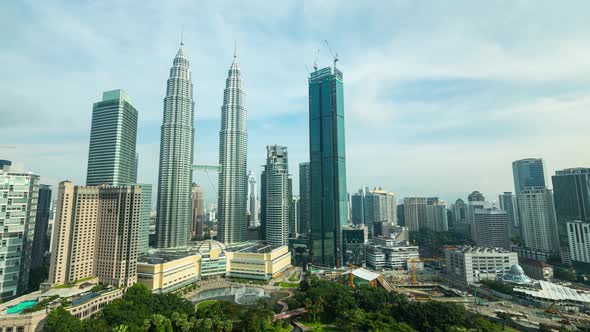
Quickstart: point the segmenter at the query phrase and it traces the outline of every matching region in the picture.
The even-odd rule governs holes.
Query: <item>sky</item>
[[[532,157],[544,158],[549,177],[557,168],[590,167],[590,26],[588,1],[491,1],[193,1],[22,1],[0,1],[0,158],[14,161],[13,169],[31,171],[40,175],[42,182],[54,185],[67,179],[79,184],[85,183],[92,104],[100,100],[104,90],[126,89],[139,113],[137,148],[140,157],[139,182],[157,184],[160,130],[166,81],[184,30],[184,46],[191,66],[195,96],[195,127],[194,164],[218,165],[220,117],[225,81],[236,43],[238,58],[245,86],[248,117],[248,167],[259,177],[267,145],[276,144],[288,146],[290,170],[297,184],[299,163],[308,160],[308,119],[307,78],[319,48],[318,66],[330,66],[333,61],[324,39],[339,56],[338,66],[344,76],[347,184],[349,193],[364,187],[380,187],[395,192],[400,200],[403,196],[438,196],[451,202],[477,189],[493,202],[502,191],[513,191],[511,161]],[[208,204],[216,202],[217,175],[196,172],[193,177],[204,189]]]

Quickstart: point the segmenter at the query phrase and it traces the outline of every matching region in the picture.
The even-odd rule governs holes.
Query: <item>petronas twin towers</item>
[[[177,53],[170,71],[164,103],[163,123],[161,129],[156,229],[157,248],[182,248],[187,246],[190,240],[192,166],[193,160],[194,126],[193,127],[194,113],[193,88],[190,68],[182,45]],[[219,150],[219,161],[220,165],[218,203],[218,240],[225,243],[243,242],[245,238],[246,224],[247,177],[247,153],[246,110],[244,103],[244,94],[243,84],[235,52],[234,60],[230,68],[224,92]]]

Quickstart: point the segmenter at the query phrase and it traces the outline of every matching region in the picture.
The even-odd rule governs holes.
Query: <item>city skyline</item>
[[[189,4],[171,5],[157,15],[148,11],[142,14],[154,27],[124,23],[98,29],[97,20],[111,12],[126,12],[122,5],[35,6],[23,4],[3,4],[2,17],[16,28],[3,55],[20,70],[13,83],[3,82],[5,104],[9,110],[2,144],[15,145],[17,149],[1,149],[2,157],[13,161],[13,169],[31,171],[42,176],[42,182],[55,186],[61,179],[84,183],[92,104],[103,91],[124,88],[133,96],[139,113],[138,144],[140,170],[138,182],[156,184],[162,92],[161,85],[169,65],[169,59],[180,38],[181,24],[168,18],[176,16],[185,23],[184,36],[194,73],[198,115],[196,120],[195,163],[210,164],[217,160],[218,109],[225,69],[237,39],[243,69],[249,83],[249,168],[259,174],[262,147],[271,144],[288,145],[293,166],[307,159],[306,119],[305,63],[311,68],[316,48],[321,48],[319,63],[323,65],[332,61],[322,40],[326,38],[341,57],[340,67],[347,73],[346,121],[348,188],[381,186],[396,193],[398,197],[437,195],[449,203],[477,189],[489,198],[513,189],[510,162],[536,156],[547,162],[547,177],[558,169],[588,166],[590,153],[566,142],[588,140],[582,124],[586,123],[590,65],[583,55],[590,52],[582,38],[588,28],[581,14],[586,9],[568,10],[568,25],[550,29],[542,22],[555,22],[564,11],[546,4],[538,7],[538,17],[528,17],[526,32],[515,33],[526,8],[515,8],[506,24],[499,25],[503,10],[490,8],[482,23],[464,18],[476,10],[468,5],[456,14],[435,5],[421,11],[406,5],[393,5],[388,12],[416,13],[405,28],[361,4],[345,9],[338,8],[322,23],[299,29],[297,23],[309,23],[322,7],[318,4],[285,4],[271,14],[253,6],[239,18],[225,12],[224,6],[209,8],[220,21],[205,17]],[[344,23],[325,31],[337,18],[343,22],[371,20],[374,24],[356,33]],[[446,172],[443,179],[431,177],[422,165],[434,158]],[[207,202],[216,202],[214,191],[203,174],[195,174],[196,181],[204,187]],[[26,125],[37,134],[16,142],[9,139]],[[61,85],[48,84],[53,72],[67,65]],[[470,41],[481,50],[457,62],[459,52],[470,46]],[[375,149],[392,151],[377,163],[367,163]],[[453,25],[442,19],[432,19],[436,11],[443,11],[460,22]],[[259,40],[271,38],[278,43],[256,51]],[[52,47],[43,41],[46,29],[57,36]],[[55,98],[59,87],[72,91],[67,100]],[[267,31],[289,21],[294,27]],[[103,49],[122,50],[115,56],[104,54]],[[427,40],[441,40],[427,45],[418,38],[431,36]],[[430,63],[426,61],[435,50],[440,56]],[[202,37],[218,32],[218,41]],[[64,61],[50,60],[65,53]],[[388,33],[373,34],[385,27]],[[63,132],[63,122],[68,125],[68,132]],[[363,10],[359,18],[352,12]],[[267,22],[262,18],[272,14]],[[130,31],[121,35],[115,31]],[[503,97],[510,89],[510,97]]]

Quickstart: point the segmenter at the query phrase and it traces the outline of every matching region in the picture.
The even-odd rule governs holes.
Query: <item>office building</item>
[[[245,91],[235,52],[234,57],[228,73],[222,107],[219,152],[219,164],[221,168],[219,173],[218,198],[218,209],[217,213],[218,223],[218,229],[217,238],[222,242],[227,244],[245,241],[247,226],[247,188],[248,184],[247,167],[247,125],[246,120],[247,114],[245,104]]]
[[[511,237],[516,236],[520,236],[520,227],[519,222],[517,205],[515,196],[510,192],[505,192],[499,196],[500,209],[506,211],[506,213],[508,224],[508,236]]]
[[[368,228],[363,224],[351,226],[352,225],[346,225],[342,230],[343,245],[344,259],[344,263],[350,263],[354,265],[361,266],[365,263],[365,245],[368,240]]]
[[[404,269],[409,270],[412,260],[417,260],[419,256],[418,246],[409,246],[406,241],[398,242],[393,239],[378,238],[380,239],[370,239],[366,245],[366,266],[375,270],[400,270]]]
[[[291,203],[289,189],[288,156],[287,147],[275,145],[267,146],[267,155],[266,164],[261,174],[261,187],[263,191],[261,197],[261,208],[263,211],[261,224],[264,228],[264,240],[269,243],[275,245],[288,245]]]
[[[39,176],[31,173],[11,172],[11,162],[6,160],[0,160],[0,222],[3,226],[0,232],[2,244],[0,248],[0,299],[2,300],[19,295],[28,289],[28,283],[31,264],[31,258],[33,251],[33,242],[38,203],[39,187]]]
[[[204,199],[204,194],[202,188],[195,183],[193,183],[192,188],[191,201],[192,205],[192,212],[191,233],[192,237],[202,239],[203,235],[203,225],[205,220]]]
[[[389,237],[389,227],[397,225],[397,209],[394,193],[375,188],[372,190],[367,189],[364,198],[363,208],[364,216],[364,222],[367,226],[369,231],[369,237],[374,237],[378,236]]]
[[[533,260],[529,259],[519,259],[520,265],[526,274],[536,280],[549,280],[553,279],[554,275],[554,271],[552,266],[542,261]]]
[[[404,209],[404,205],[403,203],[397,205],[397,219],[398,225],[402,226],[406,226],[405,220]]]
[[[194,112],[193,89],[190,67],[182,43],[173,61],[167,85],[166,96],[164,100],[160,148],[156,224],[156,246],[160,248],[181,248],[186,246],[190,239],[192,170],[194,135]]]
[[[309,78],[309,115],[311,194],[311,258],[313,263],[328,266],[342,266],[341,229],[347,223],[348,213],[346,179],[344,105],[342,72],[335,68],[328,67],[312,72]]]
[[[42,266],[44,262],[45,253],[49,250],[49,240],[47,235],[52,191],[49,185],[40,184],[39,188],[34,234],[31,263],[31,268],[34,268]]]
[[[452,206],[452,208],[454,220],[453,224],[455,225],[459,224],[463,224],[467,222],[467,206],[463,200],[459,198],[455,202]]]
[[[477,235],[476,233],[477,229],[475,226],[475,209],[484,209],[486,206],[485,197],[478,191],[474,191],[468,196],[467,211],[467,222],[469,225],[470,235],[472,240],[476,241]]]
[[[560,246],[560,251],[562,258],[562,262],[569,263],[571,259],[568,256],[570,252],[569,240],[568,236],[569,232],[566,228],[567,223],[579,221],[583,223],[590,223],[590,168],[571,168],[556,171],[556,175],[552,176],[552,181],[554,193],[554,200]]]
[[[309,234],[311,225],[311,185],[310,162],[304,162],[299,164],[299,185],[300,207],[300,221],[298,233],[303,234]]]
[[[300,228],[300,200],[299,196],[294,196],[292,195],[291,203],[290,212],[289,231],[290,237],[295,237],[297,236],[297,232]]]
[[[409,231],[418,231],[421,229],[426,227],[427,223],[426,216],[427,218],[427,198],[423,197],[404,197],[404,218],[406,227],[408,227]]]
[[[566,223],[566,227],[568,239],[569,254],[570,260],[577,262],[590,263],[590,223],[587,223],[579,221],[570,221]]]
[[[138,247],[137,251],[138,255],[142,255],[148,252],[149,246],[150,222],[150,215],[152,212],[152,184],[138,184],[141,188],[141,210],[139,230],[138,239],[137,241]]]
[[[249,222],[248,226],[250,227],[254,226],[254,227],[259,225],[259,218],[257,190],[256,182],[256,178],[253,172],[251,170],[248,174],[248,181],[249,185],[248,196],[248,204]]]
[[[470,285],[478,283],[482,280],[495,280],[497,276],[500,276],[508,272],[514,264],[518,264],[518,258],[516,253],[499,248],[488,248],[463,246],[465,247],[454,248],[445,250],[446,271],[448,276],[456,281],[465,285]]]
[[[508,219],[506,211],[495,208],[486,208],[484,209],[475,209],[474,218],[474,223],[476,238],[474,239],[479,247],[502,248],[507,249],[509,248],[508,227]]]
[[[542,158],[526,158],[528,159],[517,160],[512,163],[513,175],[516,196],[518,197],[523,190],[531,188],[546,188],[544,164]]]
[[[135,284],[139,232],[141,215],[141,195],[142,187],[138,185],[126,186],[75,186],[71,181],[64,181],[59,184],[56,202],[57,206],[54,233],[55,246],[51,258],[49,273],[49,284],[61,285],[97,275],[99,281],[118,287]]]
[[[446,203],[443,201],[437,201],[426,206],[426,227],[434,231],[438,231],[439,232],[444,231],[448,231],[448,219],[446,207]]]
[[[361,188],[357,193],[352,194],[350,199],[351,203],[351,221],[353,225],[358,225],[365,224],[364,213],[364,207],[365,193]]]
[[[525,246],[530,248],[547,252],[559,252],[559,242],[557,232],[556,216],[554,206],[552,191],[546,188],[531,188],[527,189],[522,189],[517,198],[520,215],[519,217],[522,235]]]
[[[93,106],[86,185],[91,186],[103,184],[116,185],[136,183],[136,145],[138,113],[132,103],[131,99],[124,90],[111,90],[103,93],[102,101],[96,102]]]

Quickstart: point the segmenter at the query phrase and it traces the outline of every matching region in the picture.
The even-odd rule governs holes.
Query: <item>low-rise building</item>
[[[525,300],[538,306],[543,307],[547,307],[551,305],[555,305],[565,310],[572,310],[577,311],[581,308],[586,308],[590,307],[590,292],[572,288],[546,281],[540,280],[535,280],[526,275],[522,267],[515,263],[508,272],[502,275],[499,275],[496,279],[512,286],[513,296],[519,299]]]
[[[519,262],[525,273],[535,279],[540,280],[549,280],[553,278],[554,274],[553,267],[545,262],[535,260],[525,259],[520,259]]]
[[[345,263],[349,263],[359,266],[365,264],[365,245],[368,240],[368,228],[362,224],[352,226],[345,226],[342,230],[343,248]]]
[[[518,263],[518,258],[516,253],[499,248],[488,248],[464,246],[462,247],[445,250],[446,266],[446,271],[448,276],[453,279],[464,284],[472,284],[479,283],[480,280],[489,279],[494,280],[498,275],[502,275],[509,271],[511,266]]]
[[[226,276],[250,279],[254,279],[269,280],[277,276],[291,266],[291,254],[286,245],[273,245],[259,242],[255,242],[228,248],[226,252],[227,258],[227,265]]]
[[[64,303],[70,302],[63,307],[74,316],[80,319],[86,319],[102,309],[107,304],[123,296],[125,289],[110,287],[97,291],[92,290],[98,280],[96,277],[91,280],[85,281],[81,284],[68,288],[52,288],[44,292],[39,291],[27,294],[4,303],[0,304],[0,331],[7,332],[33,332],[42,331],[47,317],[52,310]]]
[[[397,242],[393,239],[378,238],[368,241],[366,248],[366,263],[367,267],[377,270],[395,270],[408,269],[408,261],[419,258],[418,246],[409,246],[406,241]]]
[[[530,248],[516,245],[512,245],[509,250],[517,253],[519,259],[529,259],[547,262],[547,261],[551,255],[551,253],[540,250]]]
[[[286,246],[271,245],[260,242],[248,242],[228,247],[219,242],[212,240],[196,242],[193,246],[183,250],[164,250],[154,251],[138,259],[137,273],[138,282],[144,284],[153,292],[160,292],[165,293],[178,289],[202,279],[218,278],[223,276],[250,279],[268,280],[274,278],[291,266],[291,254]]]

